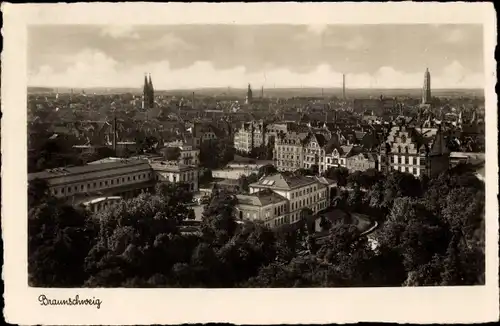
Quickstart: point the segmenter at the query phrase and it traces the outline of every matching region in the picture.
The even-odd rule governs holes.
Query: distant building
[[[145,110],[153,109],[155,105],[154,94],[154,88],[152,83],[151,74],[149,74],[149,80],[147,76],[146,75],[144,80],[143,97],[142,108]]]
[[[252,91],[251,86],[249,83],[248,85],[246,99],[246,104],[251,104],[253,101],[253,95]]]
[[[424,75],[424,81],[422,95],[422,104],[430,104],[431,100],[431,77],[429,71],[427,67],[425,74]]]

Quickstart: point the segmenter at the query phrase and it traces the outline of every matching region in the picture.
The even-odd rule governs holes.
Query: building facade
[[[277,173],[265,177],[249,186],[249,196],[253,198],[258,197],[271,192],[281,197],[274,196],[272,202],[273,214],[264,215],[264,222],[271,227],[277,227],[286,224],[293,224],[300,220],[302,209],[309,208],[315,214],[327,208],[329,203],[329,189],[328,185],[323,183],[316,178],[305,177],[298,175],[288,175],[281,173]],[[247,200],[244,207],[243,211],[248,210],[249,201]],[[253,209],[257,211],[258,207]],[[261,215],[255,214],[256,217]]]
[[[441,128],[417,128],[402,126],[398,126],[391,129],[384,144],[380,147],[379,162],[379,171],[385,171],[396,170],[402,172],[409,173],[417,177],[425,175],[431,177],[440,173],[449,168],[450,162],[450,152],[448,148]]]
[[[360,153],[346,158],[346,167],[350,172],[359,171],[365,171],[369,169],[378,169],[378,165],[377,156],[370,153]]]
[[[151,168],[154,173],[156,180],[160,182],[181,183],[187,184],[190,190],[194,192],[198,191],[199,187],[198,179],[199,175],[198,167],[189,165],[185,165],[176,161],[156,161],[150,163]]]
[[[251,153],[253,149],[267,144],[267,138],[265,124],[261,121],[253,121],[251,122],[245,122],[237,131],[234,135],[234,146],[237,151],[245,153]]]
[[[31,181],[37,179],[45,180],[52,195],[58,198],[66,198],[72,202],[77,201],[84,201],[89,198],[112,196],[119,196],[125,198],[130,198],[135,196],[144,191],[148,191],[154,188],[155,179],[151,167],[146,160],[125,160],[119,159],[115,161],[107,161],[103,163],[94,163],[81,166],[51,169],[36,173],[29,174],[28,180]]]
[[[277,169],[281,171],[294,171],[303,167],[304,159],[304,141],[307,136],[307,133],[302,133],[290,132],[286,134],[280,133],[275,139],[275,144],[273,156],[273,160]]]

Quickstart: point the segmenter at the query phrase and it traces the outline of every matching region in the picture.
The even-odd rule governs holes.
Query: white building
[[[277,173],[265,177],[249,186],[250,193],[246,196],[237,198],[242,200],[236,208],[241,212],[240,216],[245,218],[247,213],[252,217],[258,218],[264,221],[269,227],[275,227],[286,224],[292,224],[299,221],[302,209],[307,208],[311,209],[314,214],[327,208],[329,204],[329,185],[322,182],[318,179],[296,175],[288,175],[281,173]]]

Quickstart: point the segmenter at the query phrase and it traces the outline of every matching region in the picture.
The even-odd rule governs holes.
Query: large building
[[[344,137],[340,132],[333,133],[324,131],[311,131],[307,133],[289,133],[276,138],[274,154],[274,159],[276,168],[281,171],[294,171],[302,168],[309,169],[314,166],[318,166],[318,172],[322,173],[330,168],[339,167],[347,167],[347,159],[351,156],[361,153],[362,147],[352,144],[348,137]]]
[[[252,183],[249,187],[250,191],[250,195],[237,195],[238,201],[237,209],[239,218],[248,219],[258,219],[263,221],[268,227],[277,227],[286,224],[292,224],[298,222],[301,217],[301,213],[304,208],[309,208],[315,213],[325,209],[329,206],[330,187],[332,184],[328,182],[325,183],[317,178],[300,176],[301,175],[288,175],[281,172],[261,178],[257,183]]]
[[[431,77],[429,71],[427,67],[425,74],[424,75],[424,81],[422,93],[422,104],[430,104],[431,102]]]
[[[267,137],[265,124],[261,121],[252,121],[250,122],[244,122],[234,135],[234,146],[237,151],[245,153],[251,153],[253,149],[261,146],[267,144]]]
[[[129,159],[109,158],[90,163],[82,166],[57,168],[29,174],[28,178],[29,182],[38,179],[46,181],[48,185],[50,193],[57,198],[65,199],[70,203],[76,205],[82,204],[94,210],[104,208],[109,201],[116,201],[117,197],[125,199],[134,197],[143,192],[148,192],[153,190],[156,183],[160,182],[187,183],[192,191],[198,191],[198,168],[194,166],[186,166],[177,162],[151,161],[144,159]]]
[[[29,174],[28,179],[30,182],[36,179],[46,180],[50,192],[54,197],[67,199],[72,204],[86,204],[99,199],[100,204],[103,204],[103,199],[115,197],[130,198],[135,196],[144,191],[149,191],[153,189],[155,184],[155,178],[153,170],[146,160],[129,160],[115,159],[113,160],[101,161],[81,166],[50,169],[41,172]]]
[[[275,139],[275,146],[273,156],[276,168],[281,171],[294,171],[303,167],[304,157],[304,141],[308,134],[309,133],[302,133],[290,132],[285,134],[281,132]]]
[[[379,156],[379,170],[383,171],[396,170],[412,174],[416,177],[420,177],[421,175],[434,176],[449,168],[450,162],[450,151],[447,146],[443,132],[440,126],[437,128],[417,128],[402,126],[396,126],[391,129],[388,135],[385,143],[381,145]]]

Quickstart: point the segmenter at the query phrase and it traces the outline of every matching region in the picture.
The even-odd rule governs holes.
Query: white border
[[[493,4],[487,3],[365,3],[328,3],[182,4],[121,3],[17,5],[3,3],[4,25],[3,33],[5,44],[2,56],[2,182],[2,220],[4,247],[5,315],[7,322],[21,324],[123,324],[169,324],[203,322],[227,322],[240,324],[335,323],[374,321],[413,323],[472,323],[498,320],[499,303],[498,272],[498,209],[496,197],[498,192],[497,133],[497,99],[494,88],[496,81],[494,53],[496,42],[496,18]],[[486,286],[450,288],[371,288],[329,289],[239,289],[207,290],[172,289],[37,289],[27,287],[27,201],[26,190],[27,178],[26,87],[27,83],[26,28],[27,24],[186,24],[190,23],[269,24],[283,23],[346,24],[411,23],[442,24],[447,23],[470,23],[483,24],[486,85],[486,181],[486,233],[487,255]],[[42,293],[50,297],[97,297],[104,301],[99,310],[94,307],[42,307],[36,299]]]

